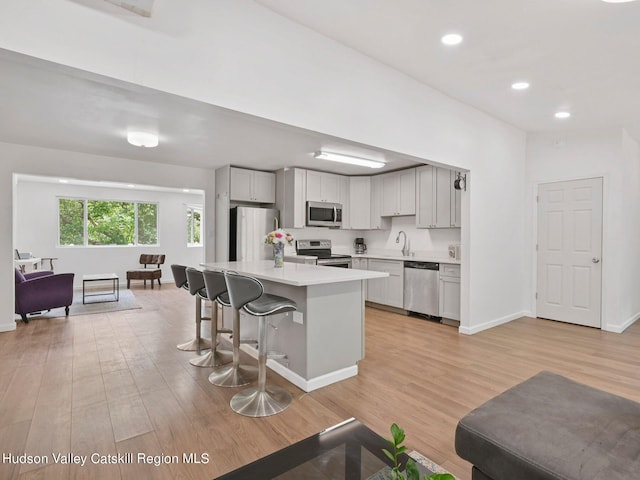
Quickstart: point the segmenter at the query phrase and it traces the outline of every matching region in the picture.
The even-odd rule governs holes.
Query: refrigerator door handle
[[[334,205],[333,210],[333,221],[334,223],[337,222],[337,209]]]
[[[274,226],[275,226],[274,230],[278,230],[279,226],[278,218],[276,217],[274,217]]]

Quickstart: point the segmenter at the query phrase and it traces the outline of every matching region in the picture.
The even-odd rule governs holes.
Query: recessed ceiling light
[[[525,90],[529,88],[530,86],[529,82],[521,81],[520,82],[516,82],[511,85],[511,88],[515,90]]]
[[[456,45],[460,44],[463,40],[463,38],[460,34],[451,33],[452,34],[447,34],[442,37],[441,40],[442,43],[449,46]]]
[[[354,165],[367,167],[375,169],[381,168],[385,166],[384,162],[356,157],[349,155],[333,153],[334,152],[319,151],[314,154],[314,157],[318,159],[325,160]]]
[[[571,113],[567,111],[559,111],[554,114],[555,118],[561,119],[565,119],[570,117],[571,115]]]
[[[156,134],[144,132],[136,132],[132,131],[127,133],[127,139],[129,143],[135,146],[142,147],[152,148],[157,146],[159,142]]]

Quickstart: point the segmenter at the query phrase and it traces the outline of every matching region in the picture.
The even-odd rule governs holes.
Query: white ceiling
[[[443,92],[529,132],[622,126],[640,141],[640,2],[612,4],[591,0],[255,0],[274,11],[403,72]],[[365,157],[383,158],[390,164],[383,171],[414,165],[419,159],[316,133],[52,63],[0,49],[0,141],[127,158],[211,168],[227,164],[272,170],[288,166],[319,169],[353,175],[380,172],[330,163],[319,164],[310,155],[321,148],[345,151]],[[143,124],[162,133],[159,148],[146,149],[130,146],[125,140],[127,127]],[[449,49],[440,43],[440,36],[453,30],[465,36],[463,44]],[[509,85],[516,80],[528,80],[532,85],[528,91],[514,92]],[[553,113],[563,107],[574,115],[568,120],[554,119]]]
[[[623,126],[640,141],[640,2],[612,4],[596,0],[255,0],[274,11],[394,68],[457,99],[529,132]],[[463,43],[454,47],[444,47],[440,42],[441,36],[452,31],[464,35]],[[517,80],[528,80],[532,86],[527,92],[512,91],[510,85]],[[552,116],[558,109],[568,109],[573,117],[563,121]]]
[[[216,168],[227,164],[269,170],[295,166],[352,175],[363,175],[402,168],[420,163],[418,158],[372,148],[352,142],[218,107],[170,94],[0,49],[0,141],[102,155],[208,168]],[[322,148],[387,161],[383,169],[375,170],[315,160],[311,155]],[[126,141],[127,128],[141,125],[161,133],[159,147],[148,149],[131,146]]]

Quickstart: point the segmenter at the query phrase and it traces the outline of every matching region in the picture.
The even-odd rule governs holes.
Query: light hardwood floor
[[[186,292],[166,284],[160,289],[132,289],[143,309],[112,313],[18,323],[17,331],[0,334],[0,452],[51,456],[55,453],[115,455],[130,452],[156,455],[209,454],[209,464],[172,464],[157,466],[139,463],[112,465],[16,465],[0,462],[0,478],[92,478],[170,478],[201,479],[212,478],[304,438],[353,415],[385,437],[390,423],[397,422],[407,431],[407,445],[439,463],[463,480],[470,479],[470,466],[454,454],[454,426],[464,414],[500,392],[542,370],[552,370],[582,382],[640,401],[640,325],[634,325],[623,335],[527,317],[473,336],[459,335],[455,328],[368,308],[366,315],[366,359],[359,364],[359,376],[306,394],[270,371],[269,381],[285,387],[295,396],[291,408],[279,415],[261,419],[246,418],[233,413],[227,404],[237,390],[215,387],[206,380],[210,370],[193,367],[187,362],[195,354],[176,350],[175,345],[191,338],[193,333],[194,301]]]

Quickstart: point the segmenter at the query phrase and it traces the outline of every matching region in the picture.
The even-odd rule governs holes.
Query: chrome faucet
[[[400,234],[403,234],[404,237],[404,241],[402,249],[402,255],[404,256],[408,256],[409,254],[409,249],[407,243],[407,236],[405,232],[401,230],[398,234],[395,241],[397,243],[399,243],[400,239]]]

